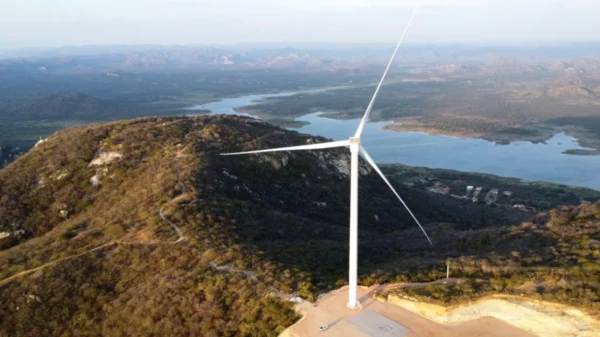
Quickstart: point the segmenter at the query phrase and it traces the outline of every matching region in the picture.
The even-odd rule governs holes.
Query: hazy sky
[[[0,0],[0,48],[103,44],[190,44],[295,42],[393,42],[401,31],[416,0]],[[407,42],[424,43],[472,42],[490,44],[600,40],[600,0],[421,0],[424,5],[407,37]]]

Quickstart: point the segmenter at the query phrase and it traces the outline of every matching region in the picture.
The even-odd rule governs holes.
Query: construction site
[[[347,287],[340,288],[322,296],[316,303],[305,302],[297,304],[296,309],[303,316],[301,320],[281,334],[280,337],[324,337],[328,336],[361,337],[438,337],[442,336],[449,337],[531,337],[535,335],[492,317],[487,317],[476,319],[461,323],[441,324],[392,303],[376,299],[375,295],[381,290],[381,286],[359,287],[360,309],[351,309],[346,307],[347,299]]]

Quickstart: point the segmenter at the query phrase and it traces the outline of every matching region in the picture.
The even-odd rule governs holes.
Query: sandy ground
[[[370,296],[376,288],[358,288],[363,310],[372,310],[395,321],[411,330],[405,337],[507,337],[533,337],[533,335],[494,318],[484,318],[462,323],[442,325],[393,304],[381,302]],[[315,304],[306,302],[299,304],[297,308],[300,313],[304,315],[303,319],[291,327],[280,336],[297,337],[329,337],[363,337],[367,336],[345,320],[360,314],[360,309],[350,309],[346,307],[347,299],[347,288],[345,287],[334,291],[324,296]],[[323,332],[318,332],[319,326],[329,324],[329,329]]]
[[[399,297],[394,295],[388,295],[387,302],[399,306],[441,324],[469,322],[485,317],[492,317],[539,336],[548,337],[583,337],[600,336],[600,324],[594,318],[575,308],[559,304],[520,297],[497,294],[458,305],[447,307],[439,306],[434,304],[421,302]]]

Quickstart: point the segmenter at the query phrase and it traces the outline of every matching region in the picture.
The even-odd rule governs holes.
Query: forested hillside
[[[274,336],[297,319],[285,295],[297,295],[312,301],[317,294],[344,284],[347,272],[348,212],[348,152],[343,150],[265,154],[241,157],[218,156],[222,152],[304,144],[325,141],[243,117],[205,116],[194,118],[150,118],[73,128],[57,133],[0,171],[0,336],[167,336],[176,335],[229,336]],[[451,203],[435,194],[397,184],[397,190],[416,211],[434,242],[433,248],[381,180],[363,164],[361,171],[359,270],[362,284],[400,280],[431,280],[442,276],[446,258],[480,258],[540,247],[550,248],[558,244],[533,230],[526,235],[541,245],[531,247],[519,237],[505,234],[530,217],[527,213]]]
[[[568,304],[585,309],[596,318],[600,317],[600,202],[594,204],[586,203],[579,206],[561,206],[520,225],[504,229],[495,237],[493,246],[505,248],[484,256],[480,255],[464,256],[449,259],[453,277],[461,279],[459,284],[434,284],[419,288],[396,289],[394,293],[440,304],[456,304],[494,294],[508,294]],[[473,238],[482,234],[474,233]]]

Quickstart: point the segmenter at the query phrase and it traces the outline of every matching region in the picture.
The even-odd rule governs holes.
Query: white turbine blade
[[[287,151],[308,150],[315,150],[332,148],[339,147],[348,146],[350,141],[346,140],[344,141],[340,141],[314,144],[286,147],[269,149],[250,151],[231,153],[221,153],[220,155],[226,156],[237,155],[251,154],[273,152]]]
[[[359,138],[366,123],[373,107],[375,101],[382,85],[392,64],[408,30],[419,8],[419,2],[413,11],[412,15],[407,23],[401,36],[389,61],[381,79],[378,85],[362,119],[359,125],[354,137]]]
[[[390,188],[404,206],[409,213],[421,229],[424,234],[431,245],[433,245],[428,235],[423,227],[400,196],[399,195],[385,176],[373,160],[362,146],[360,148],[360,153],[363,157],[373,168],[381,177]]]

